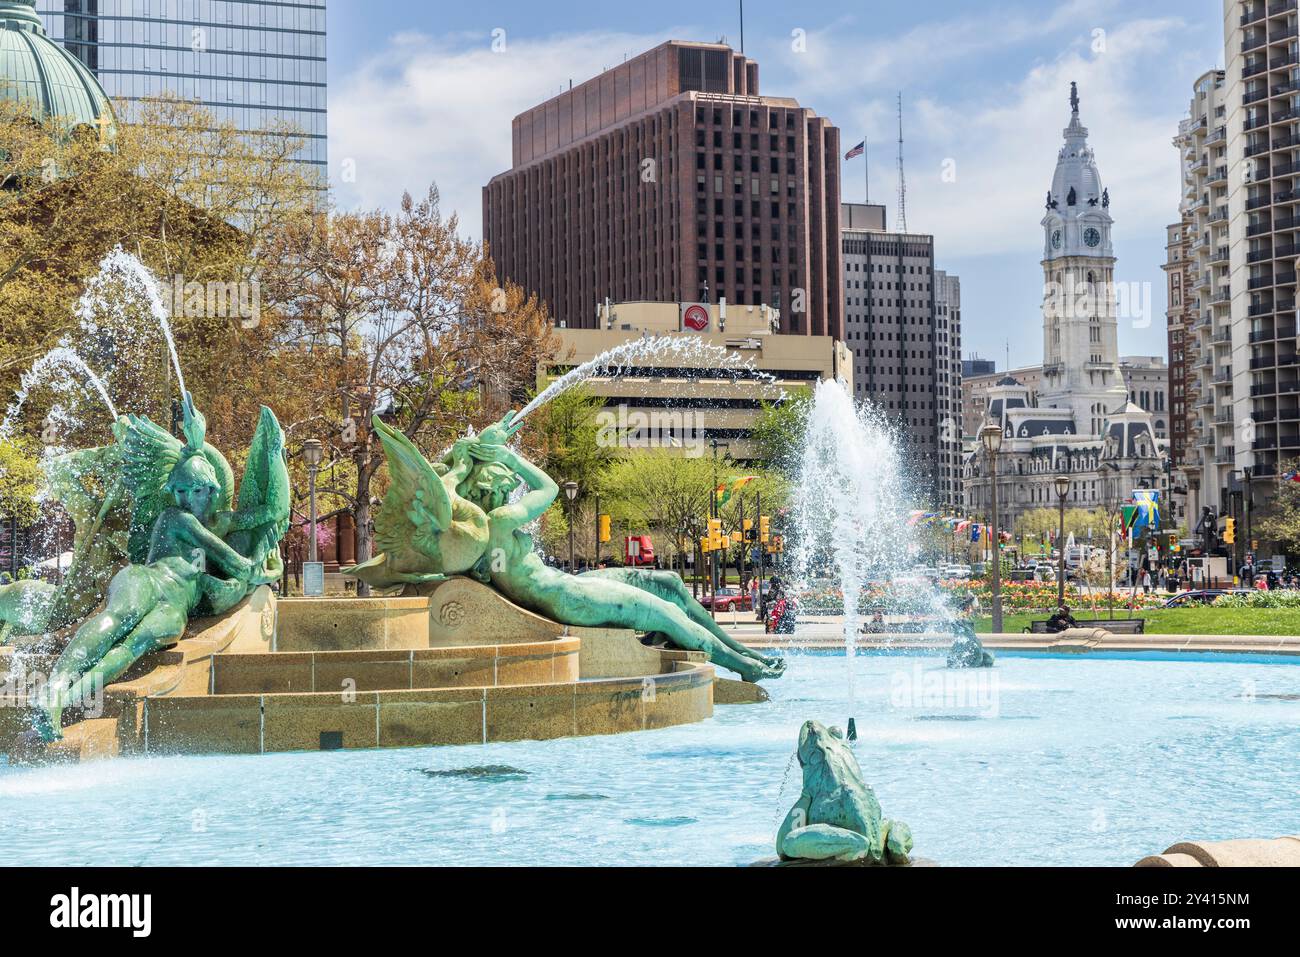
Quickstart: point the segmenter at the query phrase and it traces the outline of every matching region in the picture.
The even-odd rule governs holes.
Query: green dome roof
[[[110,102],[94,75],[72,54],[46,36],[44,28],[31,0],[0,0],[0,99],[27,104],[42,118],[56,117],[74,128],[80,126],[103,127],[105,138],[111,133],[106,121],[114,119]]]

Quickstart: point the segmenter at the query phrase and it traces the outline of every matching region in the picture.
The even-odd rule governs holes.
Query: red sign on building
[[[688,331],[703,332],[708,330],[710,322],[710,312],[707,304],[695,303],[683,303],[681,309],[681,331]]]

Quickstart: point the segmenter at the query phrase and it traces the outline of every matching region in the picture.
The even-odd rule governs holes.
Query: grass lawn
[[[1234,634],[1257,635],[1300,635],[1300,609],[1236,609],[1202,607],[1159,609],[1133,612],[1131,616],[1146,618],[1145,631],[1152,634]],[[1028,627],[1031,620],[1046,620],[1048,613],[1038,614],[1016,614],[1004,616],[1004,631],[1019,632]],[[991,618],[985,616],[976,622],[976,631],[986,633],[990,631]],[[1074,608],[1075,617],[1081,620],[1094,617],[1087,608]],[[1122,609],[1116,609],[1116,618],[1128,617]],[[1105,617],[1105,609],[1101,609],[1099,617]]]

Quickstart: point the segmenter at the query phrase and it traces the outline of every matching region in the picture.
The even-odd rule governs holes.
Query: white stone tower
[[[1080,434],[1100,435],[1108,413],[1124,410],[1128,394],[1120,367],[1113,279],[1114,262],[1109,192],[1104,188],[1087,140],[1088,130],[1080,123],[1077,85],[1071,83],[1071,117],[1058,158],[1042,224],[1044,232],[1044,300],[1043,305],[1044,361],[1043,384],[1039,391],[1039,407],[1072,408]]]

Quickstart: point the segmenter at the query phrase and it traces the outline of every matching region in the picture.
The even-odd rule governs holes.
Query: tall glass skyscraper
[[[95,73],[110,98],[127,103],[166,92],[200,101],[221,119],[229,119],[241,130],[257,130],[275,117],[293,123],[309,137],[304,159],[317,165],[323,180],[327,175],[326,0],[39,0],[37,6],[51,38],[61,43]]]

